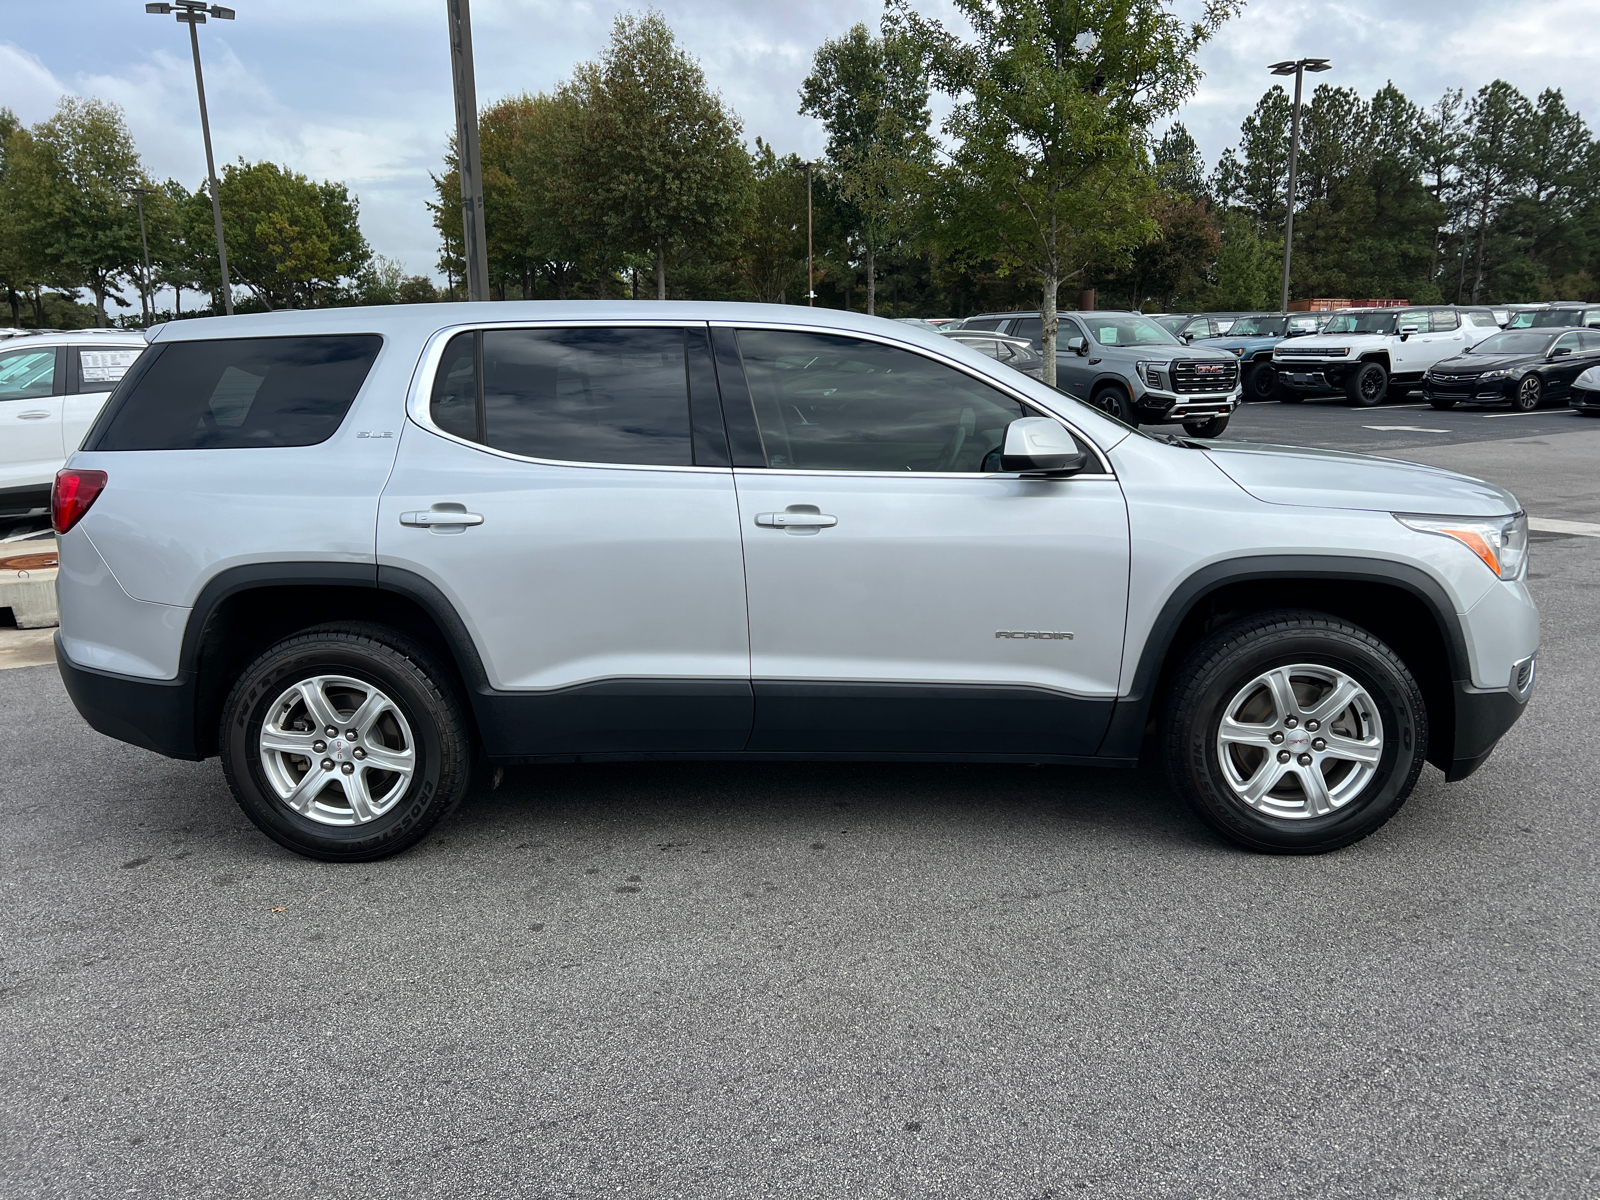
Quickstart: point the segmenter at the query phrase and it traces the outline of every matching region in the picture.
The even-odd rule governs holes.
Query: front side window
[[[518,455],[560,461],[683,467],[693,463],[684,329],[680,327],[578,327],[546,329],[496,329],[458,334],[445,347],[430,399],[430,415],[440,430]]]
[[[1098,317],[1091,315],[1080,315],[1079,319],[1089,330],[1092,337],[1102,345],[1110,346],[1173,345],[1181,344],[1175,336],[1155,321],[1141,316]],[[1185,323],[1189,318],[1181,318]]]
[[[56,369],[56,351],[54,346],[0,353],[0,401],[45,397],[54,393]]]
[[[917,472],[977,472],[985,469],[985,459],[1002,446],[1007,425],[1027,413],[1021,403],[959,371],[903,349],[845,336],[786,331],[740,330],[738,342],[769,467],[785,469],[890,473]]]
[[[87,444],[103,451],[250,448],[309,446],[329,439],[343,420],[377,357],[383,338],[375,334],[175,341],[150,348],[148,366],[142,359],[127,391],[120,389]]]
[[[142,352],[143,347],[110,349],[78,348],[74,351],[78,356],[79,372],[78,390],[85,393],[92,392],[111,391],[127,372],[129,368]]]
[[[1564,351],[1568,354],[1577,352],[1579,345],[1579,335],[1575,333],[1569,333],[1558,338],[1552,347],[1551,352]]]

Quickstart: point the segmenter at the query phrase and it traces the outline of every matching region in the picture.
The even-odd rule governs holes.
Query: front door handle
[[[18,414],[19,419],[28,420],[43,419],[52,415],[47,411],[30,411]]]
[[[481,514],[470,513],[463,510],[441,510],[436,508],[429,511],[413,511],[400,514],[400,523],[406,526],[427,528],[476,526],[484,523],[484,518]]]
[[[758,526],[780,528],[824,528],[836,526],[838,522],[836,517],[817,512],[795,511],[760,513],[756,515],[755,521]]]

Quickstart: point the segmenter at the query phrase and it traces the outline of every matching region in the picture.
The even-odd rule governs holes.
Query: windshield
[[[1177,315],[1173,316],[1164,316],[1148,318],[1158,324],[1163,328],[1175,334],[1193,319],[1187,315]]]
[[[1469,349],[1468,353],[1479,355],[1544,354],[1554,339],[1551,334],[1525,330],[1513,332],[1504,332],[1493,335]]]
[[[1181,345],[1178,339],[1160,324],[1149,318],[1134,315],[1111,317],[1081,315],[1077,318],[1088,328],[1093,338],[1102,345],[1110,346],[1141,345]],[[1177,318],[1184,321],[1190,318]]]
[[[1336,313],[1322,330],[1324,334],[1391,334],[1395,328],[1397,314],[1392,312],[1359,312],[1355,313]]]
[[[1283,316],[1242,317],[1233,323],[1229,331],[1229,336],[1248,337],[1283,336],[1286,331],[1287,318]]]

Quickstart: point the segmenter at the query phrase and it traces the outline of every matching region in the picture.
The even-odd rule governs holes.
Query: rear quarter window
[[[324,442],[338,428],[371,368],[383,341],[378,334],[176,341],[150,348],[115,393],[86,445],[100,451],[252,448],[305,446]]]

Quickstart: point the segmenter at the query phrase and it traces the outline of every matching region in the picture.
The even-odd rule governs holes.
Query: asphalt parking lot
[[[1477,776],[1448,787],[1431,767],[1399,817],[1366,842],[1320,859],[1259,858],[1227,848],[1176,804],[1154,765],[1128,772],[985,766],[654,764],[511,769],[498,791],[480,788],[442,832],[401,858],[354,868],[305,862],[262,838],[232,803],[217,763],[179,764],[100,737],[79,721],[50,666],[0,670],[0,1122],[0,1191],[8,1196],[851,1197],[1589,1197],[1600,1195],[1596,973],[1600,768],[1586,749],[1600,658],[1600,536],[1539,532],[1531,570],[1544,621],[1540,684],[1527,714]],[[1247,407],[1228,436],[1353,448],[1460,468],[1511,487],[1537,520],[1600,524],[1600,424],[1560,409],[1523,418],[1399,405],[1364,410],[1315,403]]]

